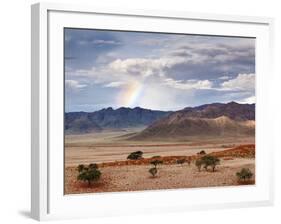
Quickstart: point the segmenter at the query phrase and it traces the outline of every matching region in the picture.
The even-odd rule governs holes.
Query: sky
[[[179,110],[189,106],[195,106],[217,102],[225,103],[233,101],[240,103],[255,103],[255,38],[210,36],[179,34],[135,32],[65,28],[64,42],[65,78],[65,112],[76,111],[85,111],[90,112],[110,107],[115,109],[121,107],[139,107],[156,110]]]

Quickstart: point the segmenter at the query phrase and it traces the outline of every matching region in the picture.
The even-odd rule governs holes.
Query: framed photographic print
[[[93,7],[41,3],[32,5],[32,216],[38,220],[99,216],[176,211],[198,209],[268,205],[273,201],[272,183],[273,179],[270,104],[271,68],[272,32],[273,20],[269,18],[218,15],[194,13],[132,10],[98,9]]]

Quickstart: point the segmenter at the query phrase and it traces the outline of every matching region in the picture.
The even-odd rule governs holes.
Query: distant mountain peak
[[[196,107],[188,107],[182,110],[171,113],[169,115],[158,120],[153,123],[141,132],[129,138],[132,140],[157,140],[165,138],[170,138],[174,139],[181,138],[188,138],[188,136],[226,136],[249,135],[254,135],[255,131],[255,105],[241,104],[234,102],[224,104],[222,103],[207,104]]]
[[[84,113],[76,112],[65,113],[65,127],[66,133],[85,133],[93,131],[100,131],[106,129],[119,129],[133,127],[144,127],[149,125],[155,121],[169,114],[169,112],[160,111],[156,111],[139,107],[132,108],[122,107],[115,109],[109,107],[93,112],[82,112]],[[90,129],[91,125],[93,125],[94,129]],[[85,129],[82,128],[85,127]]]
[[[234,101],[232,101],[226,104],[230,105],[232,104],[235,105],[240,104]]]

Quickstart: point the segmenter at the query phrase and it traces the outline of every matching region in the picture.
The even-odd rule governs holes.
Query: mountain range
[[[136,127],[145,127],[149,125],[155,121],[160,119],[172,112],[145,109],[140,107],[130,108],[123,107],[116,109],[110,107],[108,108],[93,112],[73,112],[65,113],[65,130],[66,134],[84,133],[95,132],[99,132],[103,130],[113,129],[118,129]]]
[[[225,104],[220,103],[208,104],[193,108],[189,107],[179,111],[174,112],[163,118],[153,123],[141,132],[130,137],[130,140],[158,140],[170,138],[176,139],[183,138],[190,136],[251,136],[255,134],[255,104],[240,104],[233,102]]]
[[[71,112],[65,114],[65,129],[66,133],[84,133],[101,131],[107,129],[119,129],[131,127],[146,127],[144,130],[127,138],[130,140],[147,140],[182,137],[189,136],[216,136],[221,135],[225,136],[242,135],[254,135],[255,131],[255,104],[241,104],[234,102],[228,103],[219,103],[207,104],[196,107],[187,107],[181,110],[172,112],[150,110],[137,107],[132,109],[123,107],[115,110],[111,108],[103,109],[102,110],[90,113],[84,112]]]

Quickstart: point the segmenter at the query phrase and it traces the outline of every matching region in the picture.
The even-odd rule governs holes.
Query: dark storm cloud
[[[167,69],[167,74],[174,78],[183,79],[184,77],[190,79],[217,79],[223,75],[230,75],[228,76],[236,75],[240,73],[255,73],[255,49],[252,43],[239,45],[239,43],[233,44],[234,43],[229,44],[213,43],[211,44],[204,42],[204,44],[200,43],[195,44],[191,45],[183,45],[170,52],[170,56],[183,57],[190,60],[187,60],[181,64],[177,64]]]
[[[110,51],[118,47],[121,43],[116,37],[109,32],[105,31],[101,31],[77,29],[71,29],[65,28],[65,50],[66,66],[78,69],[85,69],[89,68],[93,65],[95,60],[102,54]],[[76,59],[72,60],[69,63],[69,59]]]

